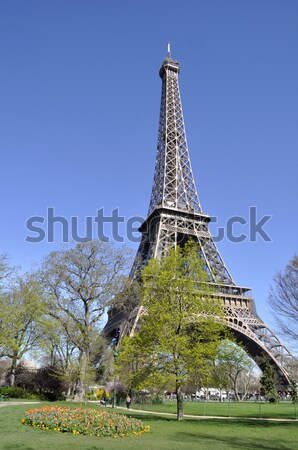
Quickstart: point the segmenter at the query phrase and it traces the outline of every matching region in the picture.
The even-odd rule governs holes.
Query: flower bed
[[[78,407],[74,408],[66,407],[53,406],[27,410],[21,422],[26,425],[30,425],[45,430],[60,432],[68,432],[77,435],[81,434],[86,435],[117,437],[134,436],[138,436],[150,430],[150,427],[145,425],[139,420],[132,418],[113,412],[102,410],[87,409]]]

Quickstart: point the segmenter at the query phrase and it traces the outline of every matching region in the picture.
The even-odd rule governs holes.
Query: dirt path
[[[38,404],[42,403],[39,401],[23,402],[19,401],[13,402],[7,401],[3,401],[0,403],[0,407],[8,406],[19,405],[24,405],[28,404],[29,405],[34,404]]]

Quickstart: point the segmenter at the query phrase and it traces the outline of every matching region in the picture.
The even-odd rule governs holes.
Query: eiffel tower
[[[130,275],[133,278],[138,278],[140,271],[151,258],[162,258],[170,248],[185,244],[190,237],[198,243],[198,257],[202,258],[205,269],[209,276],[210,282],[215,289],[217,297],[223,301],[226,322],[237,342],[244,344],[249,354],[263,370],[264,357],[272,363],[277,375],[280,388],[288,386],[290,379],[285,365],[293,358],[287,349],[258,316],[250,288],[237,286],[224,262],[208,229],[210,217],[202,212],[194,180],[188,149],[178,80],[179,70],[179,62],[172,59],[169,45],[168,54],[161,67],[159,73],[162,80],[162,88],[156,163],[150,203],[147,218],[139,228],[142,237]],[[137,327],[143,309],[137,305],[127,316],[115,309],[110,310],[107,324],[104,329],[104,334],[111,339],[121,339],[125,335],[132,335]]]

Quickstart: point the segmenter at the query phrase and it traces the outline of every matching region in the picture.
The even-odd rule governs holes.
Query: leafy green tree
[[[296,404],[298,401],[298,386],[297,381],[292,379],[290,382],[291,394],[290,392],[292,402]]]
[[[219,350],[217,358],[217,368],[225,381],[225,386],[230,388],[234,392],[235,398],[239,401],[243,399],[247,393],[249,387],[250,381],[255,364],[247,354],[244,349],[232,342],[227,340],[224,340],[219,347]]]
[[[37,346],[43,334],[41,329],[39,320],[44,311],[43,293],[39,283],[29,275],[22,278],[18,277],[11,282],[9,287],[0,295],[0,357],[9,357],[11,364],[9,373],[10,383],[13,387],[15,379],[15,374],[18,363],[23,356]]]
[[[106,309],[112,305],[115,297],[120,292],[125,281],[127,272],[130,265],[130,252],[125,248],[115,248],[106,242],[98,241],[80,243],[69,249],[53,252],[45,259],[40,276],[48,295],[48,314],[60,323],[68,337],[78,350],[78,365],[76,377],[76,391],[74,400],[81,401],[85,391],[85,385],[90,381],[90,367],[94,350],[97,346],[99,337],[100,321]]]
[[[147,385],[156,386],[174,385],[177,398],[177,420],[183,419],[183,389],[196,370],[203,365],[207,354],[207,360],[214,360],[219,342],[225,327],[215,318],[220,319],[223,313],[221,305],[212,292],[208,283],[208,277],[200,259],[197,246],[190,241],[185,247],[170,250],[168,255],[159,260],[152,258],[142,272],[142,304],[143,311],[140,330],[136,332],[134,336],[123,339],[118,360],[120,378],[124,377],[126,384],[134,388],[141,388]]]
[[[76,340],[78,337],[78,331],[68,324],[69,320],[68,316],[64,314],[64,318],[62,321],[63,314],[60,315],[58,320],[46,313],[41,320],[41,324],[43,331],[43,337],[37,349],[33,353],[42,366],[51,367],[53,368],[53,375],[62,382],[67,383],[67,397],[73,396],[78,372],[78,364],[79,350],[75,344]],[[66,327],[68,331],[67,333],[65,327]]]
[[[60,321],[49,315],[47,311],[41,322],[44,334],[43,335],[43,339],[40,343],[40,348],[38,349],[41,363],[47,365],[54,366],[59,362],[64,371],[66,372],[71,360],[77,356],[77,348],[73,342],[75,341],[75,336],[71,336],[71,340],[60,322]],[[64,320],[67,321],[69,317],[65,316]],[[62,314],[60,318],[62,319]]]
[[[260,379],[261,388],[260,391],[261,395],[265,396],[266,397],[271,401],[273,402],[277,401],[278,397],[276,386],[277,379],[276,378],[276,374],[273,367],[272,366],[267,360],[265,360],[263,373]]]

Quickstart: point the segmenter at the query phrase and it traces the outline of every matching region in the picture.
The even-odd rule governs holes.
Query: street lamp
[[[118,354],[116,350],[114,350],[113,353],[114,362],[113,373],[113,397],[112,408],[116,408],[116,385],[115,368],[116,359],[118,356]]]

